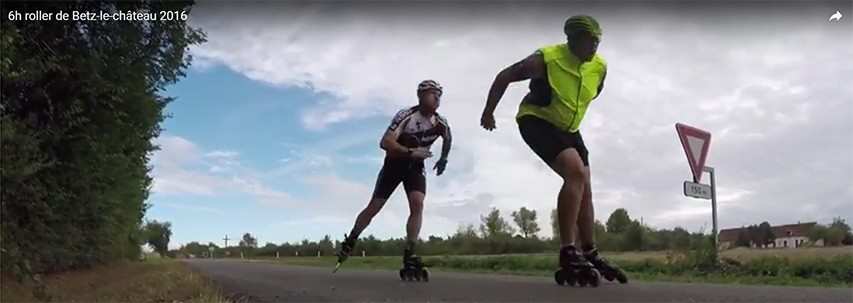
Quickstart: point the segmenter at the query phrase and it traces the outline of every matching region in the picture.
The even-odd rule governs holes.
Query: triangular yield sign
[[[686,155],[692,172],[694,177],[694,182],[699,183],[703,174],[703,170],[710,144],[711,134],[706,131],[680,123],[676,123],[676,129],[680,140]]]

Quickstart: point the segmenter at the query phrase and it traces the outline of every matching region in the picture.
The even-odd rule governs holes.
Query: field
[[[709,268],[695,252],[681,252],[667,251],[645,252],[603,253],[605,257],[625,269],[632,280],[723,283],[837,287],[853,287],[853,246],[829,248],[773,249],[748,249],[742,248],[723,251],[721,257],[722,263],[719,267]],[[548,276],[552,274],[557,262],[555,254],[513,254],[509,255],[442,256],[425,256],[424,262],[436,270]],[[344,264],[341,270],[349,268],[370,269],[398,269],[401,261],[399,256],[380,256],[368,257],[354,256]],[[262,261],[297,265],[318,266],[327,266],[331,271],[337,259],[333,257],[287,257],[278,259],[263,257]]]
[[[3,302],[170,302],[227,302],[205,278],[193,272],[183,263],[169,259],[150,259],[144,262],[129,262],[97,267],[91,269],[74,271],[43,277],[45,296],[35,297],[31,285],[19,283],[12,277],[4,276],[0,292]]]
[[[819,247],[788,249],[781,248],[763,249],[757,249],[739,248],[727,250],[722,253],[723,257],[728,257],[742,261],[746,261],[761,257],[775,256],[796,259],[814,257],[829,258],[837,256],[846,256],[853,257],[853,246],[843,246],[839,247]]]

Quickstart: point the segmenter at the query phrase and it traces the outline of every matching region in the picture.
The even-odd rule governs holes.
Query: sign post
[[[704,167],[703,170],[709,173],[711,178],[710,183],[710,197],[712,204],[712,216],[715,252],[718,248],[718,231],[717,208],[716,198],[715,175],[715,171],[713,167]]]
[[[693,177],[693,182],[685,181],[683,187],[685,196],[701,199],[711,200],[714,244],[715,251],[718,251],[718,233],[715,178],[715,168],[705,166],[705,163],[710,144],[711,134],[706,131],[680,123],[676,123],[676,129],[681,143],[687,157],[688,161]],[[710,185],[700,183],[704,171],[710,173]]]

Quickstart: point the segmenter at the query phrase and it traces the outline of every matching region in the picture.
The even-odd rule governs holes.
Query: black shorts
[[[551,165],[559,153],[568,148],[574,148],[579,154],[584,166],[589,167],[588,155],[588,151],[583,141],[580,131],[573,133],[566,132],[559,130],[550,123],[540,118],[531,115],[527,115],[518,119],[519,130],[523,139],[526,143],[546,164]]]
[[[388,199],[400,182],[402,182],[406,193],[417,191],[426,194],[426,181],[424,169],[424,162],[410,159],[398,159],[386,157],[383,166],[378,175],[373,195],[373,198]]]

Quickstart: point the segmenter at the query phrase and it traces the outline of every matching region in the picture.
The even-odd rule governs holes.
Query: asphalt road
[[[239,301],[262,302],[395,302],[403,301],[420,302],[653,302],[853,302],[853,288],[822,288],[673,283],[654,283],[630,282],[624,285],[603,280],[599,288],[581,288],[556,285],[553,278],[444,272],[432,270],[430,282],[401,282],[396,271],[378,270],[357,270],[344,267],[335,274],[331,274],[332,268],[293,266],[261,262],[247,262],[236,260],[211,260],[195,259],[186,261],[191,267],[208,277],[220,287],[228,297]]]

